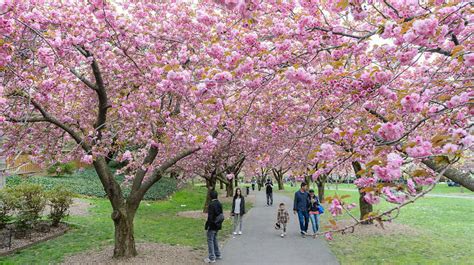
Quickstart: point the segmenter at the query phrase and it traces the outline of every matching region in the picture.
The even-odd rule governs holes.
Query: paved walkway
[[[243,235],[230,238],[222,250],[223,259],[217,263],[229,265],[256,264],[262,265],[271,264],[322,264],[326,265],[337,264],[339,263],[328,247],[324,239],[313,239],[312,237],[302,238],[299,233],[299,228],[297,217],[292,211],[292,200],[286,196],[278,194],[274,194],[274,204],[271,208],[266,206],[265,195],[263,191],[257,193],[255,205],[243,219]],[[286,238],[280,238],[280,231],[274,230],[274,225],[276,221],[277,206],[280,202],[284,202],[289,210],[290,216],[290,220]]]

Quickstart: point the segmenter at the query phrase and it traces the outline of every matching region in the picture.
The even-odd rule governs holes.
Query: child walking
[[[241,193],[242,193],[240,188],[237,188],[233,199],[232,208],[231,214],[234,218],[233,235],[238,235],[236,234],[242,235],[242,217],[245,213],[245,200]]]
[[[281,234],[282,239],[286,234],[286,227],[289,220],[289,216],[288,212],[285,208],[285,204],[284,203],[280,203],[277,215],[277,227],[279,227],[283,229],[283,230]]]

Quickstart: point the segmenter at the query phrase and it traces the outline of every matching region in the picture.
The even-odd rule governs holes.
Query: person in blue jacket
[[[299,223],[300,227],[300,232],[303,237],[305,237],[307,233],[309,220],[309,214],[310,202],[309,195],[307,192],[307,185],[304,181],[302,184],[301,182],[301,188],[295,193],[294,200],[294,206],[293,208],[294,214],[298,214]]]

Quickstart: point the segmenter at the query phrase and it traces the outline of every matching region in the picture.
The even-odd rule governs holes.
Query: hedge
[[[57,186],[63,186],[74,193],[89,196],[102,197],[106,197],[106,194],[98,177],[94,169],[90,168],[82,171],[76,171],[74,174],[60,177],[38,176],[29,177],[9,176],[6,181],[7,187],[11,187],[25,182],[30,183],[39,184],[45,188],[45,190],[50,190]],[[164,177],[152,186],[144,196],[144,200],[158,200],[166,198],[177,190],[177,180],[166,177]],[[127,197],[131,188],[125,185],[122,189]],[[123,182],[124,176],[116,176],[116,178],[120,183]]]

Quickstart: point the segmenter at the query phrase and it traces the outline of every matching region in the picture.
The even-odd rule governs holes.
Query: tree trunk
[[[307,175],[306,173],[305,178],[305,183],[309,186],[307,187],[311,188],[312,178],[312,176],[311,175]]]
[[[133,257],[137,255],[137,251],[135,246],[133,222],[134,218],[134,213],[123,214],[116,210],[112,213],[112,218],[114,222],[115,230],[115,237],[114,258],[128,258]]]
[[[224,189],[224,183],[222,181],[218,181],[220,182],[220,188],[221,190]]]
[[[208,212],[208,206],[211,200],[210,196],[210,192],[215,189],[216,183],[216,178],[213,176],[212,175],[210,179],[206,179],[206,183],[207,191],[206,200],[203,208],[203,212],[206,213]]]
[[[284,190],[283,176],[280,176],[277,180],[278,185],[278,189],[280,190]]]
[[[226,197],[232,197],[233,195],[233,190],[234,190],[233,186],[233,182],[231,179],[227,185],[226,183]]]
[[[235,187],[238,187],[238,174],[235,174],[234,181],[236,182],[234,183]]]
[[[360,219],[362,220],[369,213],[373,211],[373,206],[365,201],[364,197],[366,192],[362,192],[360,188],[359,190],[359,194],[360,194],[359,198],[360,214]],[[352,164],[356,177],[356,178],[360,178],[361,177],[358,173],[362,168],[361,164],[357,161],[353,161]],[[362,222],[362,224],[371,224],[374,222],[371,220],[369,221]]]
[[[360,219],[362,220],[368,214],[373,211],[373,206],[365,201],[364,197],[365,193],[366,192],[361,192],[359,188],[360,198],[359,196],[360,214]],[[371,224],[374,222],[371,220],[369,221],[362,222],[362,224]]]
[[[326,182],[320,181],[316,181],[317,186],[318,190],[318,197],[320,202],[324,202],[325,183]]]

